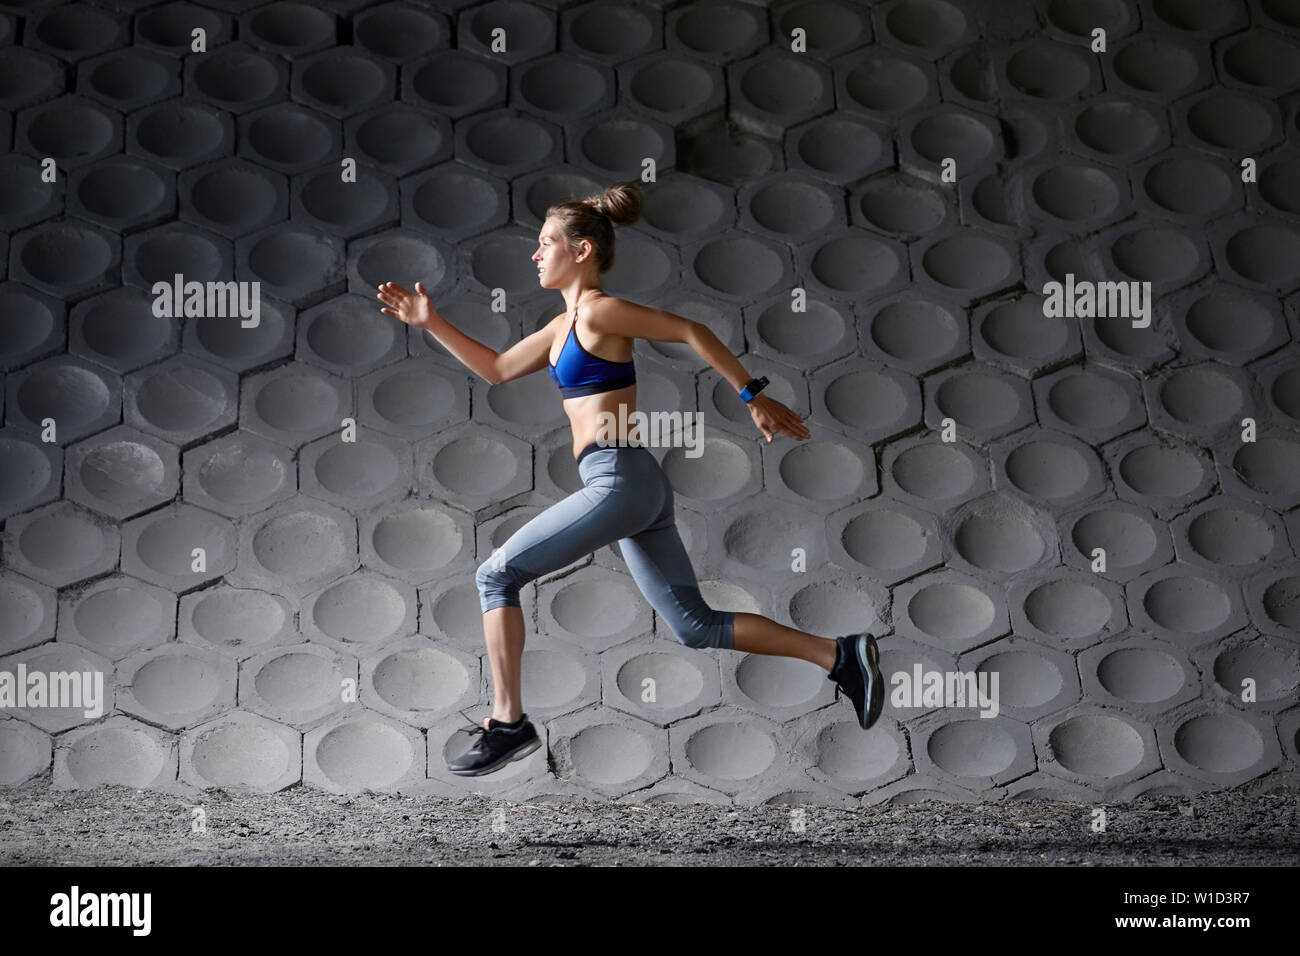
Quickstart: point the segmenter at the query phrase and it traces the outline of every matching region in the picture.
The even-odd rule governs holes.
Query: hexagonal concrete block
[[[856,795],[902,778],[912,767],[907,740],[901,727],[891,720],[882,720],[867,731],[863,731],[852,712],[829,706],[792,723],[792,735],[795,740],[795,759],[806,765],[808,777],[827,788],[828,793]]]
[[[221,46],[203,55],[186,57],[185,87],[191,98],[238,115],[288,98],[290,64],[285,58],[257,49],[241,39]]]
[[[937,372],[926,379],[924,423],[926,427],[942,433],[950,419],[955,428],[955,440],[983,446],[1001,437],[1018,431],[1034,422],[1033,400],[1028,385],[1018,377],[975,363]]]
[[[239,394],[239,419],[241,427],[280,444],[296,449],[311,441],[345,428],[345,419],[351,418],[354,410],[351,383],[343,377],[327,373],[303,362],[293,362],[270,371],[250,376],[245,380]]]
[[[943,560],[942,542],[934,515],[881,494],[869,501],[849,506],[826,516],[825,525],[831,561],[850,573],[864,573],[886,584],[893,584],[940,565]]]
[[[121,114],[83,96],[68,94],[19,111],[15,119],[14,145],[18,150],[43,160],[48,157],[54,159],[59,169],[70,170],[94,163],[122,150],[123,123]]]
[[[944,570],[907,581],[895,588],[893,595],[893,621],[899,636],[908,637],[945,652],[961,652],[989,642],[1007,633],[1008,627],[1006,602],[1000,590],[978,579],[952,570]]]
[[[236,701],[237,666],[234,661],[202,648],[178,643],[173,643],[137,653],[119,662],[117,678],[119,686],[117,706],[121,711],[173,730],[194,726],[233,708]]]
[[[858,304],[857,313],[862,330],[860,348],[864,356],[886,368],[905,371],[916,377],[936,370],[971,352],[971,344],[964,309],[950,296],[925,295],[919,298],[910,290],[907,294],[897,293],[869,305]]]
[[[121,549],[121,537],[117,526],[99,515],[66,501],[58,501],[10,518],[6,523],[4,534],[5,565],[49,587],[60,588],[99,576],[116,566]]]
[[[263,590],[235,588],[223,583],[181,596],[176,637],[179,641],[200,646],[237,659],[243,659],[269,648],[299,639],[295,625],[295,608],[284,596]]]
[[[1044,373],[1069,361],[1081,362],[1083,350],[1076,320],[1071,317],[1049,315],[1044,296],[1036,292],[1014,292],[978,306],[973,310],[971,344],[974,357],[986,365],[1005,368],[1031,379],[1036,394],[1058,375],[1081,372],[1077,366],[1040,378]],[[1078,398],[1066,393],[1056,398],[1061,410],[1044,409],[1043,424],[1051,424],[1051,417],[1074,416],[1091,424],[1080,409],[1091,394]],[[1131,414],[1131,408],[1114,408],[1122,403],[1108,392],[1099,397],[1109,400],[1098,407],[1094,414],[1109,412],[1127,425],[1126,412]],[[1133,389],[1132,400],[1137,402],[1138,413],[1142,411],[1137,390]],[[1095,375],[1099,370],[1091,365],[1086,372]],[[1146,420],[1142,418],[1125,430],[1130,430]]]
[[[831,70],[815,59],[777,47],[761,51],[752,58],[729,65],[727,69],[729,96],[729,116],[742,128],[770,139],[779,139],[790,126],[832,111],[835,100],[835,80]]]
[[[997,641],[960,656],[959,665],[962,674],[974,674],[975,684],[966,683],[960,690],[968,707],[977,708],[981,719],[991,719],[1000,713],[1025,723],[1074,704],[1080,699],[1080,684],[1075,659],[1072,655],[1028,641],[1012,637]]]
[[[1229,638],[1219,646],[1204,647],[1195,651],[1192,656],[1198,668],[1207,678],[1206,682],[1214,699],[1221,700],[1251,712],[1274,712],[1294,704],[1295,690],[1300,684],[1300,655],[1294,645],[1275,639],[1261,636],[1252,629],[1246,629]]]
[[[331,647],[341,653],[354,654],[366,653],[413,633],[416,625],[415,589],[408,584],[365,569],[354,571],[303,597],[299,614],[299,626],[306,639]]]
[[[414,450],[419,494],[449,502],[473,512],[528,490],[532,483],[531,465],[532,447],[525,441],[503,433],[486,431],[481,425],[468,423],[440,431],[437,436],[417,444]]]
[[[359,516],[361,561],[364,566],[416,585],[422,585],[437,577],[475,570],[473,522],[469,515],[437,502],[408,499],[374,509]]]
[[[469,387],[467,379],[433,366],[419,358],[411,358],[378,369],[356,382],[358,422],[362,425],[409,442],[420,439],[467,420],[469,416]]]
[[[791,766],[793,736],[790,728],[725,704],[700,716],[676,722],[668,728],[668,743],[675,774],[735,796],[741,791],[752,790],[783,775]]]
[[[1110,641],[1127,627],[1127,612],[1122,585],[1090,572],[1056,568],[1048,568],[1016,576],[1007,586],[1007,600],[1013,632],[1045,646],[1073,650],[1089,647],[1101,641]]]
[[[960,570],[1002,583],[1030,569],[1050,566],[1059,552],[1056,529],[1049,515],[1006,495],[994,493],[969,501],[940,519],[940,531],[950,554],[949,564]]]
[[[1141,432],[1124,436],[1104,446],[1104,457],[1117,496],[1153,513],[1163,521],[1169,521],[1209,493],[1217,478],[1215,464],[1210,454],[1198,446]]]
[[[396,226],[399,218],[398,187],[394,179],[381,169],[361,163],[346,168],[343,175],[338,164],[328,162],[323,167],[297,175],[289,186],[293,219],[347,239],[355,238],[373,230]]]
[[[945,442],[924,431],[919,436],[889,442],[881,452],[881,471],[884,494],[932,514],[942,514],[964,503],[987,494],[991,488],[988,465],[979,450],[959,442]]]
[[[1039,770],[1103,792],[1108,799],[1120,789],[1161,766],[1161,753],[1157,746],[1155,734],[1149,723],[1082,702],[1063,712],[1039,719],[1033,725],[1034,750],[1039,754]]]
[[[1221,494],[1199,502],[1177,519],[1171,527],[1174,547],[1180,561],[1235,580],[1250,575],[1260,564],[1271,566],[1290,559],[1292,555],[1283,521],[1273,510]]]
[[[1107,479],[1099,457],[1093,447],[1073,436],[1044,427],[1030,426],[1009,437],[990,443],[988,451],[992,463],[996,489],[999,493],[1021,498],[1031,505],[1056,511],[1096,499],[1104,493],[1109,496]]]
[[[236,711],[184,732],[180,740],[180,779],[200,788],[218,787],[225,790],[271,793],[290,787],[302,779],[302,737],[297,731],[259,716]]]
[[[240,707],[300,730],[308,730],[334,718],[362,713],[364,707],[359,701],[359,666],[356,657],[339,654],[319,644],[301,643],[271,648],[244,661],[240,665],[238,690]]]
[[[357,521],[352,514],[334,506],[302,495],[298,495],[244,520],[239,529],[239,561],[226,580],[240,587],[267,587],[300,598],[356,570],[358,566]]]
[[[237,529],[231,521],[189,504],[179,502],[127,522],[122,527],[122,571],[177,592],[191,591],[228,573],[237,565]]]
[[[334,436],[326,436],[304,446],[299,453],[299,491],[345,508],[367,508],[406,497],[415,486],[410,443],[366,429],[349,435],[346,441]]]
[[[234,373],[190,356],[178,355],[128,375],[124,381],[123,416],[127,423],[182,447],[228,427],[236,421],[239,392],[239,378]]]
[[[1173,641],[1177,646],[1189,648],[1221,638],[1247,624],[1239,586],[1234,583],[1224,582],[1179,562],[1173,562],[1127,583],[1130,618],[1135,626],[1147,629],[1156,636]]]
[[[406,792],[425,778],[425,740],[417,729],[370,712],[363,711],[356,714],[337,717],[305,734],[303,740],[303,782],[332,793]]]
[[[538,580],[537,629],[559,639],[602,651],[651,631],[651,608],[630,576],[621,575],[592,564],[568,576]]]
[[[945,708],[920,718],[912,724],[913,754],[918,772],[950,779],[962,787],[983,788],[1002,785],[1033,770],[1035,761],[1029,725],[1004,715],[991,718],[965,715],[964,711]]]
[[[180,174],[177,187],[180,218],[233,240],[289,219],[289,183],[283,175],[242,159],[228,158],[191,169]]]
[[[1300,460],[1300,434],[1272,425],[1265,425],[1251,442],[1242,442],[1237,435],[1214,444],[1212,449],[1222,489],[1228,494],[1269,505],[1279,512],[1292,511],[1300,502],[1300,482],[1296,481],[1297,465]]]
[[[1173,771],[1220,786],[1234,787],[1276,768],[1282,761],[1276,723],[1271,715],[1230,710],[1201,701],[1192,701],[1165,716],[1155,727],[1165,765]]]
[[[428,638],[413,636],[386,643],[372,651],[361,662],[361,702],[370,708],[414,726],[428,728],[460,709],[476,704],[480,699],[480,660],[448,644],[440,645]]]
[[[264,291],[299,308],[306,308],[340,294],[345,290],[347,262],[344,239],[310,227],[291,223],[268,228],[236,240],[236,279],[249,282],[258,281]]]
[[[1085,367],[1074,365],[1035,379],[1031,385],[1040,422],[1045,426],[1068,432],[1095,447],[1146,424],[1146,407],[1139,383],[1129,376],[1095,365]]]
[[[0,787],[16,787],[47,771],[51,765],[52,740],[49,734],[21,720],[11,719],[6,716],[0,720]]]
[[[57,589],[44,585],[11,569],[0,571],[0,655],[5,655],[44,643],[54,638],[57,602]]]
[[[111,575],[97,580],[77,593],[67,592],[61,598],[59,640],[81,645],[116,661],[136,652],[163,644],[173,637],[177,598],[172,592],[124,575]]]
[[[55,641],[0,659],[0,691],[4,698],[4,710],[15,718],[25,720],[52,735],[99,720],[114,709],[115,699],[121,700],[112,662],[98,654],[73,644]]]
[[[339,119],[345,119],[361,111],[392,99],[396,88],[396,69],[394,65],[353,46],[337,46],[294,61],[290,89],[293,98]]]
[[[263,510],[294,495],[297,490],[297,473],[291,448],[241,428],[209,442],[192,447],[183,453],[182,462],[184,477],[183,496],[186,501],[231,518],[237,518]]]
[[[124,520],[173,499],[178,489],[180,474],[178,450],[175,445],[127,426],[118,426],[70,446],[65,461],[65,493],[67,498],[114,518]]]
[[[114,715],[89,726],[77,728],[59,736],[54,756],[53,786],[60,789],[94,788],[104,784],[141,789],[158,789],[177,779],[178,759],[177,740],[173,735],[126,716]]]
[[[237,154],[244,158],[286,175],[303,173],[330,158],[338,160],[343,156],[343,141],[342,126],[338,120],[298,103],[281,102],[238,116]]]
[[[598,656],[604,704],[660,726],[665,726],[722,701],[717,658],[700,654],[692,649],[670,644],[666,641],[639,638],[631,642],[610,648]]]
[[[142,108],[128,116],[125,134],[125,148],[128,155],[143,156],[171,169],[180,170],[233,153],[235,119],[228,111],[209,105],[177,98]]]
[[[802,170],[843,187],[879,172],[892,164],[892,145],[884,129],[842,110],[790,128],[784,138],[785,152],[789,168]],[[841,83],[837,73],[837,87]]]
[[[616,711],[596,707],[552,720],[547,727],[552,766],[558,779],[577,783],[608,797],[616,798],[647,786],[666,776],[669,771],[669,731]]]

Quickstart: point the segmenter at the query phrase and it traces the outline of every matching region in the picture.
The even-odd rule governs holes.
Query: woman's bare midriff
[[[643,440],[639,430],[632,419],[636,408],[636,385],[632,384],[619,389],[563,400],[563,407],[569,418],[574,438],[573,454],[576,460],[585,446],[602,439],[623,442]],[[613,431],[606,435],[601,435],[601,412],[608,412],[612,417]],[[620,413],[620,405],[624,406]]]

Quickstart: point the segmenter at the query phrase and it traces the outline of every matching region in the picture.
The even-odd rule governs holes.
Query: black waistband
[[[587,455],[594,452],[613,448],[624,449],[641,449],[645,450],[645,446],[641,444],[633,444],[625,442],[610,443],[602,445],[597,442],[592,442],[582,449],[576,461],[579,465]]]

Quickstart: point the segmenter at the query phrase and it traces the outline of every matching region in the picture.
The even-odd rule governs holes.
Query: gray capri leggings
[[[520,587],[540,576],[566,566],[617,539],[623,557],[639,589],[684,646],[733,649],[734,612],[712,609],[702,597],[690,560],[675,526],[673,488],[651,451],[641,446],[600,446],[593,442],[581,451],[577,464],[584,486],[536,516],[520,528],[478,568],[476,576],[482,612],[504,606],[520,606]]]

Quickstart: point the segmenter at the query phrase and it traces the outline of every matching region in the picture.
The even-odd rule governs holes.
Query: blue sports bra
[[[565,399],[604,392],[634,384],[636,380],[634,361],[615,362],[593,355],[582,346],[576,335],[577,312],[575,308],[574,319],[560,353],[558,362],[550,365],[550,374]],[[577,349],[569,349],[570,340],[577,345]]]

